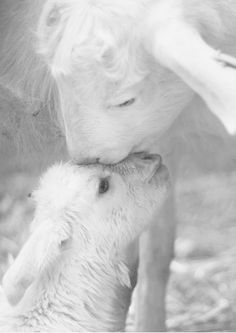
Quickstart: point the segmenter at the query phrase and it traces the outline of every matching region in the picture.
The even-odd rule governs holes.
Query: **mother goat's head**
[[[57,83],[60,102],[59,119],[66,138],[69,151],[72,157],[79,162],[87,162],[100,161],[104,163],[117,162],[123,159],[131,152],[148,150],[150,146],[166,129],[188,102],[192,95],[189,88],[171,72],[156,64],[144,49],[142,41],[142,31],[143,19],[148,6],[153,0],[54,0],[47,2],[41,16],[38,28],[39,51],[47,62],[51,72]]]

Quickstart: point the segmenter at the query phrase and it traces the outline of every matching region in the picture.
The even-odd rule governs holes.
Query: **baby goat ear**
[[[161,166],[162,160],[160,155],[156,154],[136,153],[135,155],[134,153],[132,157],[135,161],[136,159],[135,165],[137,165],[143,172],[143,177],[146,181],[150,180],[160,166]]]
[[[8,300],[11,305],[17,305],[24,295],[27,289],[39,275],[43,272],[54,262],[58,259],[61,253],[61,248],[65,241],[69,239],[71,235],[70,225],[61,225],[60,228],[56,228],[51,221],[46,221],[39,226],[32,234],[21,250],[14,262],[5,274],[3,278],[3,289]]]

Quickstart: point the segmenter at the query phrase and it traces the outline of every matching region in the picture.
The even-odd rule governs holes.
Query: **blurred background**
[[[214,156],[209,156],[208,160],[204,166],[189,155],[182,165],[182,177],[178,182],[176,190],[177,195],[177,218],[178,222],[177,237],[175,244],[175,251],[176,257],[171,266],[171,274],[167,299],[167,307],[168,311],[167,324],[169,330],[176,331],[236,331],[236,325],[236,245],[236,138],[233,137],[228,151],[217,150]]]

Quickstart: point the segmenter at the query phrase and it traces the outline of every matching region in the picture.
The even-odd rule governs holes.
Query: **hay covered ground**
[[[202,175],[192,180],[182,180],[178,185],[178,235],[175,246],[176,258],[171,266],[172,275],[171,275],[167,300],[168,313],[167,324],[170,330],[175,331],[236,331],[236,223],[236,172],[225,173],[221,172]]]
[[[230,158],[218,172],[216,166],[204,171],[196,169],[191,173],[179,180],[176,190],[177,196],[177,208],[178,232],[175,246],[176,250],[176,257],[171,266],[172,272],[169,285],[167,300],[167,325],[170,331],[236,331],[236,206],[236,159]],[[33,206],[31,201],[27,196],[34,185],[37,177],[24,169],[11,168],[0,172],[0,279],[6,269],[18,252],[28,233],[28,227],[33,211]],[[235,141],[232,149],[234,152],[236,146]]]

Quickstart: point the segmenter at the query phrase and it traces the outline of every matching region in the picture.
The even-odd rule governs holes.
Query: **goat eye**
[[[100,180],[99,187],[99,191],[98,189],[99,194],[103,194],[107,192],[109,189],[110,183],[109,185],[109,180],[108,178],[104,178]]]
[[[128,100],[123,103],[119,104],[118,107],[126,107],[131,105],[135,103],[134,102],[137,100],[134,98],[132,98]]]

